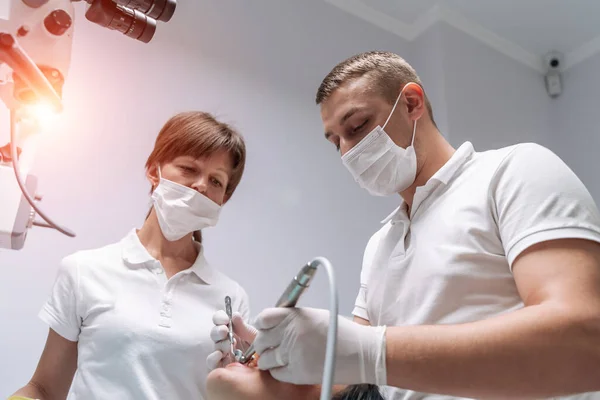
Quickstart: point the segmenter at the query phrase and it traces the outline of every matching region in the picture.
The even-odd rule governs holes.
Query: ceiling
[[[541,72],[547,71],[542,57],[550,51],[558,51],[564,54],[563,71],[600,52],[600,1],[594,0],[323,0],[333,5],[372,23],[405,39],[411,41],[417,38],[433,25],[442,21],[470,35],[493,48],[518,61]]]

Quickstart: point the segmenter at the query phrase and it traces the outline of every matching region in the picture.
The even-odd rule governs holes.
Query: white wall
[[[451,143],[456,146],[467,140],[472,142],[476,149],[480,151],[514,144],[520,142],[534,141],[546,145],[546,136],[550,128],[549,117],[551,110],[551,100],[546,93],[541,75],[536,72],[484,45],[470,36],[445,24],[441,24],[436,27],[442,40],[443,62],[445,94]]]
[[[443,135],[448,139],[450,138],[448,115],[448,107],[446,89],[446,75],[444,58],[445,54],[444,47],[444,39],[440,27],[434,26],[425,32],[412,43],[412,58],[405,57],[417,72],[423,84],[425,91],[432,106],[434,119],[438,128]]]
[[[561,96],[555,99],[550,121],[552,125],[550,140],[554,149],[570,166],[587,186],[598,204],[600,200],[600,181],[597,176],[600,169],[600,161],[598,154],[600,147],[600,121],[599,117],[600,91],[600,54],[568,70],[563,76],[564,91]]]
[[[536,142],[549,148],[560,156],[574,171],[584,183],[596,201],[600,203],[600,182],[597,178],[597,173],[600,169],[597,152],[600,147],[600,131],[597,115],[600,98],[600,54],[568,70],[563,76],[563,93],[557,98],[553,99],[548,96],[545,88],[543,75],[497,52],[471,37],[445,24],[440,24],[431,29],[415,42],[421,53],[413,49],[414,53],[430,62],[425,71],[434,71],[431,80],[435,81],[434,116],[438,113],[437,100],[441,105],[447,128],[446,135],[455,147],[470,140],[479,151],[502,147],[522,142]],[[439,48],[439,54],[431,55],[431,48]],[[422,78],[428,87],[428,76],[421,73]],[[439,65],[436,70],[431,65]]]
[[[50,290],[61,258],[71,252],[117,241],[133,227],[140,227],[150,202],[143,167],[161,125],[175,112],[191,109],[207,110],[236,126],[246,137],[248,148],[247,168],[242,184],[224,210],[219,227],[205,231],[206,251],[210,261],[244,285],[250,295],[253,314],[274,303],[297,270],[314,256],[327,256],[337,269],[341,313],[350,314],[358,287],[362,252],[371,233],[395,206],[399,199],[374,199],[358,188],[343,167],[334,148],[325,141],[314,96],[321,79],[341,58],[376,47],[405,54],[407,44],[318,0],[304,2],[231,0],[215,2],[182,0],[171,23],[159,25],[156,38],[147,46],[84,21],[82,7],[75,34],[71,71],[64,92],[65,112],[43,136],[35,167],[45,197],[42,206],[53,218],[74,230],[78,236],[73,239],[39,228],[30,232],[24,251],[0,251],[0,326],[0,397],[5,397],[28,380],[35,367],[48,330],[36,317]],[[300,304],[325,307],[327,303],[326,274],[322,270]],[[1,123],[8,124],[5,113]]]

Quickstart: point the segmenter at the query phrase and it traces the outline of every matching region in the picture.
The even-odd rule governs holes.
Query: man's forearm
[[[386,337],[387,384],[421,392],[480,398],[539,398],[600,390],[600,316],[592,312],[587,316],[578,316],[550,305],[539,305],[525,308],[512,313],[482,321],[459,325],[388,327]]]

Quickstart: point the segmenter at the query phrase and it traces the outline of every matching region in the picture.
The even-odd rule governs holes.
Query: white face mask
[[[159,167],[159,172],[160,182],[152,193],[152,197],[159,224],[165,238],[170,241],[174,241],[179,239],[192,232],[208,227],[216,225],[222,207],[197,191],[169,180],[162,178]]]
[[[416,177],[417,157],[413,146],[416,129],[416,119],[414,123],[411,145],[405,149],[396,145],[384,130],[392,115],[405,89],[409,83],[401,91],[383,127],[377,126],[355,146],[342,156],[342,162],[350,172],[361,187],[365,189],[371,194],[377,196],[386,196],[403,191],[412,185]]]

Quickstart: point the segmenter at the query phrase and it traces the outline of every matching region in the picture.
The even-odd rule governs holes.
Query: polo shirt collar
[[[448,183],[456,174],[460,167],[462,167],[467,160],[471,157],[474,152],[474,146],[469,142],[465,142],[459,147],[448,161],[432,176],[431,180],[436,180],[444,184],[448,184]]]
[[[471,142],[467,141],[460,146],[451,157],[427,182],[423,187],[416,189],[419,190],[426,190],[430,189],[432,185],[439,183],[446,185],[457,173],[459,169],[474,154],[474,148]],[[392,220],[396,220],[400,218],[402,213],[406,213],[407,205],[403,199],[401,205],[397,208],[380,223],[385,224]]]
[[[132,229],[129,233],[121,242],[122,250],[122,257],[126,264],[133,266],[154,262],[157,260],[153,257],[152,257],[140,241],[136,229]],[[214,283],[215,274],[212,268],[204,257],[202,244],[194,241],[194,244],[198,251],[198,255],[195,261],[188,270],[193,273],[194,273],[201,279],[208,284]]]

